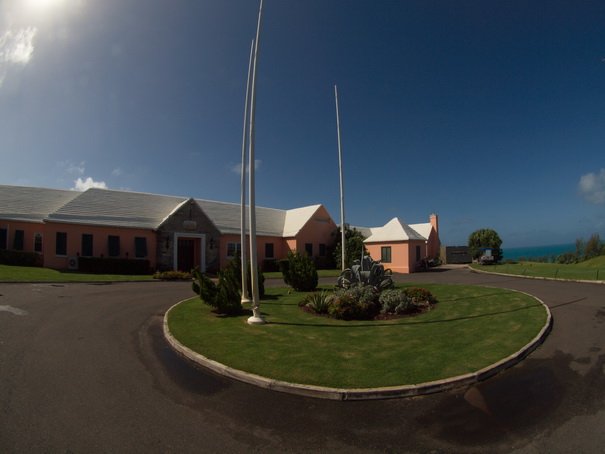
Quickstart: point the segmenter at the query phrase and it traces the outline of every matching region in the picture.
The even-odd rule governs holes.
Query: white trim
[[[200,271],[205,273],[206,269],[206,256],[205,252],[206,240],[206,234],[183,233],[173,232],[173,269],[176,270],[178,269],[178,239],[183,238],[189,239],[193,238],[197,238],[201,239],[200,244]]]

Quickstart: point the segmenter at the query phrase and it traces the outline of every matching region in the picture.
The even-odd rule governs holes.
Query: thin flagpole
[[[255,121],[256,99],[256,79],[262,14],[263,0],[260,0],[260,4],[254,54],[251,89],[250,108],[250,128],[249,151],[249,186],[250,234],[250,249],[251,277],[252,305],[253,315],[246,321],[253,325],[266,323],[265,319],[261,316],[260,308],[258,280],[256,231],[255,179]]]
[[[249,292],[248,294],[247,251],[246,218],[246,157],[248,116],[249,106],[249,96],[251,72],[254,52],[254,40],[252,40],[251,45],[247,81],[245,106],[243,132],[242,145],[241,191],[241,270],[242,292],[241,303],[245,304],[250,302]]]
[[[337,87],[335,84],[334,88],[335,92],[336,114],[337,125],[338,145],[339,162],[340,180],[340,197],[341,219],[341,271],[345,271],[346,253],[345,228],[344,194],[343,173],[341,144],[340,125],[339,113],[338,96]]]

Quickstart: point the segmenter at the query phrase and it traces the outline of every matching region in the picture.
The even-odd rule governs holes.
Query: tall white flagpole
[[[249,292],[248,294],[247,250],[246,215],[246,157],[248,116],[249,106],[251,69],[253,60],[254,50],[254,40],[252,40],[251,45],[247,81],[245,107],[242,144],[242,157],[241,180],[241,269],[242,292],[241,300],[242,304],[246,304],[250,302]]]
[[[252,305],[253,315],[246,321],[250,324],[255,325],[267,323],[261,315],[260,308],[258,280],[257,250],[256,235],[256,217],[255,194],[255,121],[256,97],[256,80],[262,13],[263,0],[260,3],[254,55],[251,89],[250,110],[250,128],[249,151],[249,188],[250,232],[250,250]]]
[[[344,194],[343,173],[340,128],[338,98],[337,85],[334,86],[335,92],[336,114],[337,125],[338,145],[339,162],[340,180],[340,197],[341,219],[341,271],[345,271],[346,253],[345,228]]]

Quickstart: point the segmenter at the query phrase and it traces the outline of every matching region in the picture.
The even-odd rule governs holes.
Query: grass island
[[[551,316],[545,305],[532,296],[511,290],[483,287],[442,284],[421,284],[438,298],[438,304],[433,310],[415,317],[372,321],[363,320],[347,321],[324,318],[303,311],[297,305],[305,295],[287,288],[269,288],[261,303],[261,311],[270,323],[260,326],[250,326],[245,322],[250,313],[234,316],[219,316],[197,297],[186,300],[174,306],[166,315],[166,323],[171,336],[188,349],[230,368],[265,377],[290,383],[342,389],[362,389],[413,385],[465,375],[485,368],[515,354],[544,334]]]

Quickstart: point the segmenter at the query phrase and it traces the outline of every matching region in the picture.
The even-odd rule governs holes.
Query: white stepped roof
[[[152,230],[157,228],[172,212],[189,198],[94,188],[81,193],[71,201],[47,217],[45,221],[112,227],[139,228]]]
[[[287,211],[283,231],[283,237],[292,237],[297,235],[298,233],[322,205],[314,205],[312,206],[304,207]]]
[[[75,191],[43,188],[12,186],[0,185],[0,218],[13,221],[36,222],[41,222],[51,213],[57,210],[62,206],[77,197],[80,193]]]
[[[220,202],[197,199],[195,200],[201,208],[212,221],[222,234],[240,234],[241,230],[241,204]],[[256,225],[257,235],[264,236],[281,236],[283,232],[283,228],[286,216],[286,211],[276,209],[256,207]],[[246,205],[246,221],[247,231],[249,231],[249,209]]]
[[[411,227],[395,217],[384,226],[384,227],[376,229],[372,229],[372,235],[364,241],[365,243],[380,242],[405,241],[410,240],[419,240],[426,241],[428,238],[423,236]]]
[[[36,222],[51,222],[125,228],[156,229],[191,198],[95,188],[82,192],[67,190],[9,186],[0,185],[0,219]],[[322,205],[315,205],[289,210],[256,207],[257,236],[265,236],[289,237],[296,236]],[[240,204],[194,199],[199,206],[222,234],[240,234]],[[249,210],[246,206],[248,232],[249,230]]]
[[[410,227],[417,232],[422,236],[428,239],[430,235],[433,228],[432,224],[430,223],[421,223],[419,224],[410,224],[409,227]]]

